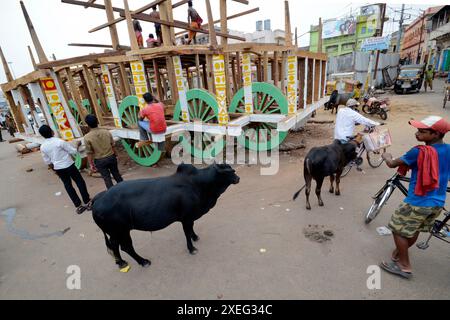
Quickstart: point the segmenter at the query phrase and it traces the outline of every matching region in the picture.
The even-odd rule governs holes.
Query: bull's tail
[[[293,199],[293,201],[295,201],[303,190],[305,189],[306,185],[306,183],[298,192],[294,194]]]

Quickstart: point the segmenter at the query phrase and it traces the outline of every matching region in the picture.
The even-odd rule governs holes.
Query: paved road
[[[449,266],[450,260],[450,246],[435,240],[427,251],[423,251],[413,248],[411,253],[415,276],[413,280],[406,281],[381,272],[381,290],[368,290],[366,283],[368,277],[367,268],[389,258],[393,243],[391,236],[379,236],[375,229],[388,223],[391,213],[402,198],[399,193],[395,194],[379,217],[369,227],[363,224],[363,214],[370,204],[371,197],[393,172],[385,166],[375,170],[364,164],[364,173],[352,172],[343,182],[341,198],[327,193],[328,183],[324,186],[323,196],[326,207],[318,208],[316,198],[312,198],[313,211],[305,211],[304,194],[295,203],[291,201],[292,195],[302,184],[301,164],[306,150],[281,155],[281,169],[276,176],[261,176],[258,166],[237,166],[242,183],[233,187],[221,198],[213,212],[202,218],[195,226],[201,239],[197,246],[199,253],[191,257],[187,252],[181,225],[177,224],[153,234],[138,232],[132,234],[137,252],[153,262],[149,269],[142,269],[124,253],[132,268],[128,274],[119,273],[112,259],[106,252],[103,237],[89,215],[76,216],[64,191],[60,198],[54,194],[64,190],[58,179],[46,169],[38,152],[19,158],[12,145],[2,143],[0,147],[0,209],[4,214],[0,218],[0,299],[290,299],[448,299],[450,288]],[[391,151],[397,157],[416,144],[413,129],[406,124],[410,118],[421,118],[429,114],[440,114],[450,118],[450,108],[442,110],[442,91],[394,97],[392,108],[388,122],[395,144]],[[332,136],[332,125],[308,125],[308,131],[294,139],[306,138],[308,148],[326,143]],[[126,179],[161,176],[174,173],[174,165],[163,165],[159,168],[123,168]],[[333,231],[334,236],[330,241],[319,243],[309,240],[303,232],[311,227]],[[81,267],[81,290],[67,290],[67,268],[72,265]],[[92,195],[102,190],[104,186],[101,180],[86,177]],[[4,209],[16,208],[14,219],[9,224]],[[319,119],[331,119],[330,114],[320,111]],[[71,229],[63,234],[57,233],[67,228]],[[33,168],[34,172],[26,173],[27,168]]]

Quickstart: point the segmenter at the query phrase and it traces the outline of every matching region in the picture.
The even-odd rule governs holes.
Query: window
[[[352,52],[354,49],[354,43],[347,43],[342,45],[342,50],[345,51],[351,50]]]
[[[333,46],[326,47],[326,52],[329,53],[333,53],[338,52],[338,47],[337,45],[333,45]]]
[[[361,34],[365,34],[366,32],[366,27],[362,27],[361,32]]]
[[[373,34],[374,33],[374,29],[370,27],[368,30],[369,35],[370,34]]]

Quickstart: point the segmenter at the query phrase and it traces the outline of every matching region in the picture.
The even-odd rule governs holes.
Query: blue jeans
[[[149,132],[151,135],[151,131],[149,130],[150,126],[150,122],[148,121],[139,121],[139,125],[140,139],[142,141],[150,141]]]

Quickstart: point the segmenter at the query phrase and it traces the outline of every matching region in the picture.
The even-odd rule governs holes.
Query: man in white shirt
[[[46,140],[40,147],[44,162],[59,176],[68,194],[76,208],[76,213],[81,214],[87,210],[91,210],[91,201],[90,196],[87,190],[86,183],[78,170],[75,166],[72,156],[77,154],[77,149],[70,143],[54,137],[54,133],[50,127],[44,124],[39,130],[39,132]],[[81,194],[84,204],[83,206],[79,197],[72,184],[72,180],[75,182]]]
[[[380,123],[371,120],[363,116],[354,110],[354,108],[357,108],[359,104],[355,99],[349,99],[346,107],[340,109],[337,114],[336,121],[334,139],[341,141],[341,143],[349,143],[349,137],[354,136],[354,129],[357,124],[364,125],[370,127],[379,126]]]

